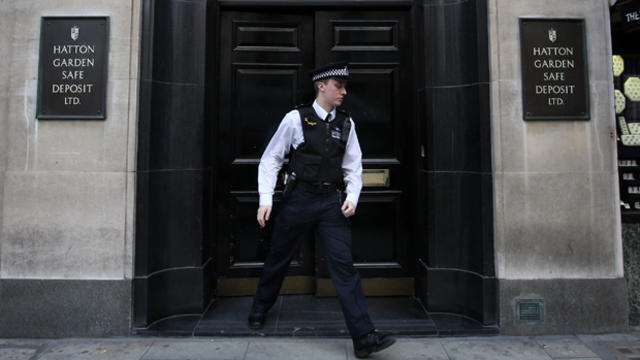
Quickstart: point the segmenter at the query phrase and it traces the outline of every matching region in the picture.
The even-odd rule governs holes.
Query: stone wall
[[[42,311],[53,312],[52,323],[37,328],[30,336],[88,335],[128,331],[129,311],[106,314],[99,307],[107,302],[120,304],[123,296],[130,305],[130,281],[132,274],[133,211],[137,120],[138,56],[140,0],[101,1],[97,0],[23,0],[18,1],[0,1],[0,48],[4,52],[0,61],[0,208],[0,296],[11,293],[13,301],[0,303],[0,336],[14,336],[18,331],[15,320],[29,316],[29,305],[43,303]],[[103,121],[87,120],[36,120],[36,106],[41,16],[108,16],[110,20],[106,106],[107,119]],[[57,325],[55,313],[70,303],[86,309],[87,317],[74,327],[67,322]],[[93,315],[115,318],[110,330],[90,325]],[[91,281],[114,281],[115,285],[96,287]],[[67,286],[74,291],[58,292]]]
[[[6,51],[0,62],[0,129],[3,129],[0,132],[0,229],[3,227],[3,211],[4,195],[3,191],[7,160],[8,132],[8,118],[7,114],[9,99],[9,81],[10,67],[7,65],[11,63],[11,51]],[[10,8],[2,2],[0,5],[0,17],[3,21],[0,24],[0,49],[10,49],[12,36],[6,21],[11,15]],[[2,234],[0,230],[0,244],[2,240]],[[2,255],[2,247],[0,246],[0,258]]]
[[[531,1],[523,0],[490,0],[489,10],[492,76],[493,142],[496,271],[499,280],[501,328],[504,333],[592,332],[626,329],[626,322],[608,310],[612,308],[626,310],[626,295],[620,283],[623,274],[616,159],[615,127],[614,120],[608,1],[602,0]],[[580,18],[585,20],[591,120],[587,121],[523,121],[519,25],[519,17]],[[572,309],[559,324],[519,325],[514,322],[514,298],[533,295],[542,299],[549,314],[558,313],[559,309]],[[580,283],[586,280],[597,280],[597,286],[581,287]],[[590,314],[599,314],[599,319],[593,319]]]
[[[624,257],[624,272],[627,285],[629,308],[629,321],[632,326],[640,326],[640,223],[622,223],[622,230]]]

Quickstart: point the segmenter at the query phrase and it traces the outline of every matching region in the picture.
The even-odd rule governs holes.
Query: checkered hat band
[[[316,81],[322,79],[332,77],[348,77],[349,73],[347,67],[343,67],[345,68],[337,69],[333,69],[323,72],[317,74],[313,76],[312,81]]]

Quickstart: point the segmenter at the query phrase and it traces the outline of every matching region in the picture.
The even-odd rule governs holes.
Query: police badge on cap
[[[347,65],[347,62],[337,62],[331,63],[318,67],[311,72],[311,77],[313,82],[329,78],[336,78],[346,80],[349,78],[349,73]]]

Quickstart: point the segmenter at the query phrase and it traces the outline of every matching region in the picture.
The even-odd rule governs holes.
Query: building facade
[[[349,60],[352,74],[346,103],[355,121],[364,155],[365,184],[354,222],[354,257],[368,296],[416,296],[430,313],[459,317],[504,334],[546,334],[626,331],[628,324],[627,291],[623,269],[609,1],[441,0],[273,0],[180,0],[56,1],[31,0],[0,2],[0,48],[4,53],[0,78],[0,337],[121,335],[139,333],[202,315],[217,298],[238,299],[253,291],[269,241],[269,231],[260,231],[255,223],[257,159],[286,110],[313,97],[307,74],[314,66],[336,60]],[[49,31],[45,20],[59,17],[99,17],[108,19],[104,119],[42,117],[44,57]],[[292,265],[284,292],[330,296],[332,290],[323,257],[310,236]],[[581,119],[555,114],[543,120],[530,117],[529,101],[547,93],[526,94],[528,84],[555,92],[575,85],[564,80],[566,72],[583,82]],[[546,26],[533,51],[525,51],[527,21]],[[559,41],[580,44],[582,57],[558,59]],[[68,42],[83,38],[83,27],[71,24]],[[581,36],[563,37],[565,23],[573,24]],[[530,66],[545,82],[522,80]],[[540,97],[552,105],[565,104],[563,97]],[[574,70],[573,61],[582,61],[582,72]],[[67,64],[59,71],[83,69]]]

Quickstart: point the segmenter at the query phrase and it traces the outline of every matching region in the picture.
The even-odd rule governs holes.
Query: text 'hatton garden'
[[[574,47],[533,47],[533,56],[538,58],[533,59],[533,64],[536,69],[543,70],[542,79],[544,83],[535,85],[535,91],[536,95],[553,95],[547,98],[548,105],[553,106],[560,106],[565,104],[563,98],[557,95],[573,95],[575,90],[575,85],[561,83],[567,81],[565,71],[568,69],[575,69],[574,51]],[[551,60],[547,57],[553,57]],[[560,57],[568,57],[565,59]]]
[[[62,80],[74,80],[76,81],[85,79],[85,69],[95,67],[95,45],[53,45],[53,54],[59,57],[53,57],[52,67],[62,69],[60,75]],[[55,94],[92,94],[94,84],[88,83],[61,83],[57,84],[53,83],[51,91]],[[80,105],[80,98],[76,96],[65,96],[64,101],[64,105]],[[73,57],[73,55],[79,55],[92,56],[83,58]],[[66,58],[65,55],[71,55]]]

